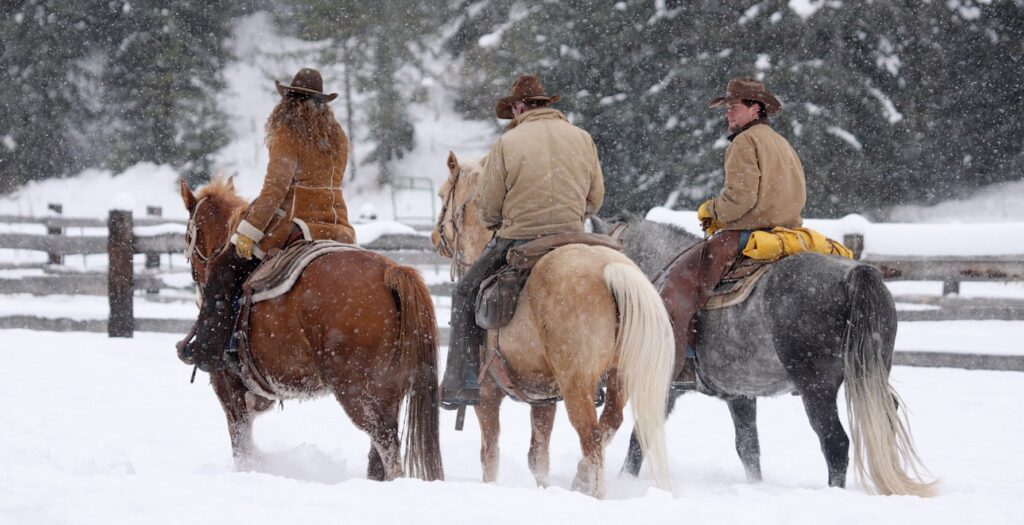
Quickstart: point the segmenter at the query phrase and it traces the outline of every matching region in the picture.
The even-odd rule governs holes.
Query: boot
[[[471,334],[467,336],[460,336],[453,324],[446,369],[441,386],[441,407],[448,410],[455,410],[464,405],[478,405],[480,396],[478,379],[479,369],[479,354],[480,338]]]
[[[238,256],[231,245],[212,260],[208,273],[210,277],[205,284],[199,316],[194,328],[195,340],[186,340],[179,344],[179,357],[188,364],[191,360],[200,369],[206,372],[214,372],[229,366],[224,351],[233,330],[233,306],[241,295],[242,285],[247,277],[254,271],[260,261],[256,258],[245,260]]]
[[[477,379],[479,371],[479,349],[486,339],[486,331],[478,326],[475,319],[475,301],[478,289],[487,276],[498,270],[504,263],[506,253],[511,246],[525,241],[512,240],[495,237],[458,282],[452,294],[451,335],[449,345],[448,360],[441,386],[441,407],[452,411],[464,405],[477,405],[479,401],[479,385]]]
[[[452,317],[450,325],[450,340],[446,368],[441,387],[441,408],[455,410],[464,405],[477,405],[479,401],[479,385],[476,377],[479,372],[479,347],[486,333],[476,325],[472,316],[473,302],[457,290],[453,294]]]
[[[704,307],[712,291],[739,255],[740,232],[727,230],[720,232],[679,256],[667,270],[660,293],[671,319],[676,343],[676,363],[682,363],[681,370],[675,382],[680,385],[673,388],[690,389],[695,388],[696,383],[695,360],[687,356],[687,347],[695,349],[696,333],[694,319],[697,312]]]

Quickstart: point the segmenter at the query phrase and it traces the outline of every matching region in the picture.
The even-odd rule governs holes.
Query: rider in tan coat
[[[538,76],[522,75],[513,84],[510,95],[496,103],[496,116],[513,119],[507,130],[495,143],[486,157],[475,202],[483,222],[497,233],[456,286],[452,300],[451,337],[447,366],[442,386],[442,407],[452,409],[479,402],[479,388],[476,381],[479,355],[476,351],[487,334],[475,324],[474,303],[478,288],[484,279],[504,265],[507,251],[515,245],[547,235],[583,231],[583,219],[597,212],[604,199],[604,182],[595,144],[587,132],[570,124],[562,112],[546,107],[560,98],[546,96]]]
[[[282,98],[268,119],[266,129],[270,158],[262,190],[245,212],[235,234],[230,238],[235,248],[222,250],[212,259],[195,332],[196,340],[187,344],[185,353],[193,355],[197,365],[205,371],[214,371],[230,365],[235,353],[223,353],[232,330],[233,306],[240,296],[242,284],[263,259],[274,250],[282,249],[293,241],[329,239],[347,243],[355,243],[355,233],[349,221],[341,186],[348,155],[348,139],[327,104],[338,95],[323,93],[323,82],[319,71],[306,68],[298,71],[290,85],[275,84]]]
[[[678,382],[695,383],[693,362],[685,348],[692,341],[694,316],[706,303],[712,291],[741,252],[751,230],[768,229],[778,226],[793,228],[802,225],[801,213],[806,200],[804,171],[799,157],[788,142],[770,127],[768,117],[781,111],[783,105],[758,80],[745,77],[729,80],[726,95],[710,101],[709,107],[726,106],[730,143],[725,154],[725,178],[723,187],[717,196],[703,203],[698,210],[698,216],[708,237],[680,254],[661,275],[661,294],[674,325],[677,347],[676,365],[686,363]]]

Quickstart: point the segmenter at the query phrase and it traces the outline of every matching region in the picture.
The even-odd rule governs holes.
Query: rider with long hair
[[[261,192],[244,212],[231,242],[214,257],[209,268],[210,277],[203,291],[202,302],[195,330],[196,340],[187,344],[185,354],[194,356],[195,364],[205,371],[215,371],[230,365],[232,353],[225,354],[224,349],[232,332],[233,306],[240,296],[243,282],[267,256],[295,241],[328,239],[346,243],[355,243],[355,232],[348,220],[347,209],[341,188],[349,147],[347,136],[328,105],[338,94],[324,94],[321,73],[305,67],[295,75],[290,85],[275,83],[281,98],[266,122],[266,140],[270,153],[267,171]]]

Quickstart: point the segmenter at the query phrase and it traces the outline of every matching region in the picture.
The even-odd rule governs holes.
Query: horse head
[[[447,161],[449,176],[438,193],[443,205],[431,237],[440,255],[451,258],[453,277],[461,276],[483,250],[493,235],[480,220],[475,202],[476,190],[482,173],[483,159],[478,159],[460,162],[454,153],[450,152]]]
[[[229,243],[230,233],[236,228],[246,204],[246,200],[236,194],[232,178],[216,177],[210,184],[194,193],[189,188],[183,179],[179,181],[183,202],[190,215],[186,232],[186,248],[185,255],[193,269],[193,278],[200,287],[207,279],[207,265],[214,256]]]

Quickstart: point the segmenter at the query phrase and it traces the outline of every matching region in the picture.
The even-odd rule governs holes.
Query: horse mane
[[[248,201],[235,192],[231,178],[221,175],[216,175],[208,185],[197,191],[195,196],[197,200],[207,199],[217,207],[229,211],[228,232],[234,232],[241,221],[247,206]]]
[[[621,210],[608,217],[597,219],[605,224],[601,228],[607,228],[610,233],[611,225],[624,223],[631,227],[641,226],[647,229],[667,232],[671,237],[681,236],[688,239],[699,240],[699,237],[691,233],[684,228],[676,224],[651,221],[638,214],[628,210]]]
[[[458,163],[460,168],[460,173],[465,170],[472,174],[478,176],[482,173],[484,160],[485,156],[480,158],[470,159],[459,159]],[[454,182],[455,175],[450,173],[437,194],[443,199],[448,195]]]
[[[228,208],[244,207],[248,202],[236,193],[231,178],[220,175],[216,175],[208,185],[198,190],[195,195],[197,201],[206,198]]]

